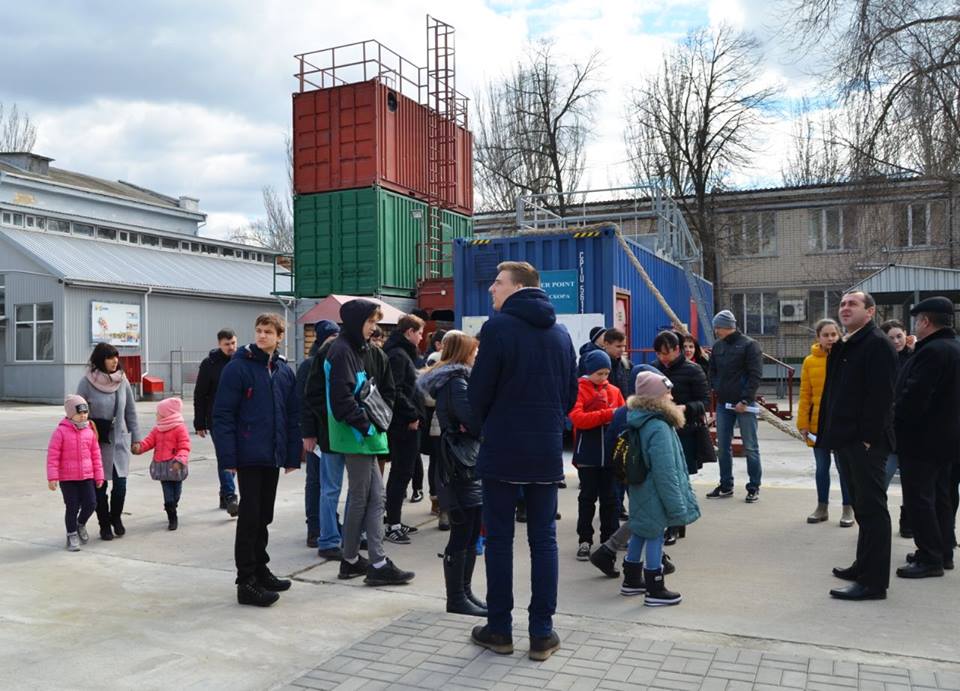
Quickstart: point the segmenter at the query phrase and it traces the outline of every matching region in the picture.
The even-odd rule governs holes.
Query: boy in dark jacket
[[[371,348],[368,341],[383,313],[374,302],[359,299],[346,302],[340,309],[342,327],[340,335],[330,346],[324,364],[327,411],[326,419],[330,450],[344,454],[348,480],[348,495],[339,578],[348,579],[363,575],[367,585],[395,585],[407,583],[413,579],[415,573],[399,570],[383,552],[383,484],[376,457],[389,453],[386,430],[377,428],[358,399],[362,386],[368,381],[379,389],[382,385],[392,390],[392,376],[388,367],[379,381],[367,365]],[[362,529],[366,530],[369,560],[362,558],[359,554]]]
[[[212,428],[212,416],[215,397],[222,371],[237,349],[237,339],[233,330],[224,328],[217,333],[218,347],[210,351],[208,356],[200,364],[194,391],[194,407],[195,411],[194,426],[199,437],[204,438]],[[220,487],[220,509],[226,510],[230,516],[236,516],[238,512],[238,503],[233,475],[226,471],[219,471]]]
[[[709,364],[709,378],[717,397],[716,421],[720,484],[707,494],[707,498],[728,498],[733,496],[734,479],[732,465],[732,445],[734,424],[739,426],[747,461],[748,477],[746,503],[753,503],[759,500],[762,471],[758,440],[758,416],[746,409],[756,405],[756,396],[762,375],[762,350],[758,344],[738,330],[735,316],[728,310],[722,310],[712,319],[716,338]]]
[[[405,315],[398,321],[397,328],[389,337],[384,348],[389,360],[396,393],[393,409],[393,417],[388,434],[390,454],[390,470],[386,491],[386,540],[398,544],[410,544],[409,535],[417,530],[401,523],[401,513],[407,487],[413,477],[415,467],[420,458],[420,425],[426,414],[422,396],[416,386],[417,375],[416,362],[418,356],[417,347],[423,336],[424,321],[413,315]]]
[[[299,404],[294,373],[277,350],[286,328],[280,315],[267,313],[258,316],[255,325],[255,342],[239,349],[223,370],[214,405],[213,429],[219,469],[236,474],[243,500],[240,504],[235,543],[237,597],[240,604],[270,606],[279,598],[277,593],[289,589],[292,581],[276,578],[267,567],[268,526],[272,523],[280,467],[288,473],[299,469],[302,444],[299,423]]]
[[[580,378],[577,402],[569,415],[574,427],[574,464],[577,468],[580,484],[577,530],[579,545],[576,558],[581,561],[588,561],[593,540],[593,516],[598,499],[600,506],[600,540],[605,543],[619,526],[619,510],[613,473],[606,461],[604,431],[612,419],[616,409],[625,405],[624,399],[618,388],[609,382],[611,360],[603,350],[595,350],[582,357],[581,367],[586,374]]]

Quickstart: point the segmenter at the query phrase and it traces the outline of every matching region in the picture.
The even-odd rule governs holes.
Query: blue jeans
[[[320,469],[321,459],[316,453],[306,453],[305,482],[305,513],[308,536],[320,536],[320,500],[321,490]]]
[[[816,464],[816,472],[815,477],[819,504],[828,504],[831,479],[830,475],[831,457],[836,464],[839,477],[842,497],[842,505],[851,505],[846,479],[840,469],[839,461],[837,461],[835,455],[831,450],[823,448],[813,448]]]
[[[345,457],[341,454],[323,452],[319,460],[320,491],[319,504],[319,528],[318,549],[329,549],[341,546],[341,535],[337,510],[342,488],[345,465]]]
[[[544,637],[552,633],[552,617],[556,610],[558,583],[558,549],[556,536],[557,484],[532,484],[518,485],[492,480],[483,480],[483,521],[486,531],[485,556],[487,583],[488,627],[493,632],[506,635],[512,634],[513,584],[513,545],[515,526],[515,506],[522,486],[527,510],[527,533],[531,559],[531,600],[528,606],[530,636]]]
[[[734,485],[731,447],[735,422],[740,428],[741,436],[747,459],[747,468],[749,480],[746,486],[747,491],[760,489],[762,473],[757,433],[758,421],[756,414],[747,412],[741,413],[723,408],[723,404],[718,404],[716,424],[717,424],[718,460],[720,472],[720,485],[726,489],[732,489]]]
[[[897,470],[899,465],[898,454],[889,454],[886,461],[885,470],[885,484],[887,489],[888,489]]]
[[[182,485],[182,481],[161,481],[162,491],[165,504],[166,503],[176,505],[181,497]]]
[[[232,497],[236,497],[235,475],[225,470],[218,470],[220,487],[219,494],[221,498],[227,499]],[[212,444],[213,440],[213,431],[208,429],[208,435]]]
[[[662,531],[659,536],[655,538],[644,538],[632,533],[627,546],[627,553],[625,557],[625,561],[633,563],[644,563],[647,570],[658,570],[662,565],[664,537]]]

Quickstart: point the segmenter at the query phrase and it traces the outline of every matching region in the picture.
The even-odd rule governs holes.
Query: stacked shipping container
[[[332,293],[409,297],[415,294],[420,271],[421,245],[426,238],[428,183],[428,129],[430,110],[376,79],[293,94],[293,143],[295,203],[295,264],[297,297],[324,297]],[[442,202],[446,208],[441,217],[443,240],[472,236],[472,133],[457,126],[457,185]],[[453,267],[449,261],[443,262],[441,274],[449,277]]]

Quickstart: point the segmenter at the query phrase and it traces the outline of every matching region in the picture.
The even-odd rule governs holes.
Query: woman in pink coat
[[[178,528],[177,506],[181,495],[182,482],[188,475],[187,465],[191,446],[189,434],[182,415],[182,400],[178,398],[163,399],[158,405],[156,413],[157,424],[141,442],[132,444],[133,454],[139,454],[154,449],[153,460],[150,465],[150,474],[153,479],[161,482],[164,500],[164,508],[168,517],[168,529],[172,531]]]
[[[64,406],[66,417],[62,419],[52,435],[47,449],[47,473],[49,490],[55,491],[59,483],[65,506],[66,550],[79,552],[81,543],[86,544],[89,538],[85,524],[96,508],[96,488],[103,486],[104,474],[96,432],[88,420],[89,407],[85,399],[77,395],[66,397]]]

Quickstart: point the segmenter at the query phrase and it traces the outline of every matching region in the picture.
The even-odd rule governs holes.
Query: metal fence
[[[208,351],[195,351],[179,349],[170,351],[170,358],[168,363],[158,363],[153,360],[150,364],[154,374],[162,377],[165,370],[168,376],[165,380],[165,389],[172,394],[182,397],[192,397],[200,364],[209,355]]]

